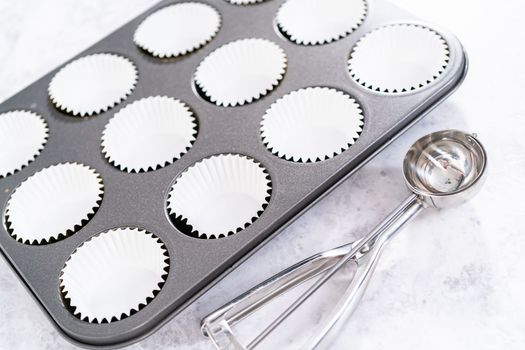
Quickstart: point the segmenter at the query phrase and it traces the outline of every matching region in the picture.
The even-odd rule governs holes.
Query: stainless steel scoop
[[[354,262],[358,268],[348,287],[324,325],[305,345],[305,349],[315,349],[335,325],[345,316],[349,316],[356,307],[367,286],[384,247],[398,232],[420,212],[427,207],[442,208],[460,205],[475,195],[482,186],[486,176],[487,157],[484,148],[475,136],[454,130],[446,130],[427,135],[416,142],[409,150],[404,160],[403,169],[405,180],[412,193],[408,198],[368,235],[350,244],[315,255],[285,270],[240,296],[203,319],[202,324],[202,332],[211,339],[218,349],[240,350],[253,349],[320,287],[347,263]],[[241,345],[235,336],[231,327],[267,303],[301,283],[324,272],[314,284],[246,346]]]

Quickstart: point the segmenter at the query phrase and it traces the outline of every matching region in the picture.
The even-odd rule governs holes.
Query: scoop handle
[[[384,249],[388,242],[403,228],[424,209],[424,204],[416,195],[412,195],[402,204],[382,223],[377,227],[383,227],[377,233],[376,237],[361,251],[362,255],[356,260],[358,267],[356,272],[350,284],[319,332],[312,337],[305,349],[312,350],[316,349],[329,333],[336,333],[334,327],[343,323],[356,309],[367,287]],[[326,273],[328,276],[333,271],[337,271],[338,267],[337,265]],[[340,262],[344,261],[343,257]]]
[[[342,256],[344,256],[351,251],[353,246],[358,244],[358,242],[354,242],[349,244],[314,255],[284,270],[246,292],[204,318],[201,327],[202,333],[210,339],[218,350],[243,350],[250,349],[240,344],[231,327],[233,326],[279,296],[283,294],[327,270],[336,264]]]
[[[314,349],[324,338],[341,317],[353,311],[365,290],[383,248],[387,241],[417,214],[423,208],[423,204],[417,196],[412,195],[368,235],[350,244],[318,254],[304,260],[274,276],[241,295],[203,319],[201,329],[203,333],[211,339],[217,349],[226,350],[247,350],[255,348],[265,337],[312,294],[342,267],[352,260],[358,264],[358,269],[345,293],[336,306],[332,315],[321,332],[317,333],[309,349]],[[269,302],[298,285],[320,274],[324,275],[305,293],[289,307],[247,346],[240,345],[231,327]]]

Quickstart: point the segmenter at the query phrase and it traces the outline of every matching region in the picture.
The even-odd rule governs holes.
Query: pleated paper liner
[[[254,160],[245,156],[236,154],[221,154],[204,159],[191,166],[178,177],[169,192],[167,207],[168,213],[174,225],[183,233],[193,237],[206,239],[223,238],[238,233],[254,222],[262,213],[268,204],[271,193],[271,183],[270,176],[261,164]]]
[[[100,53],[82,57],[70,63],[64,67],[54,76],[49,85],[48,91],[50,99],[57,108],[64,112],[77,116],[90,116],[104,112],[120,103],[134,90],[138,77],[138,73],[134,64],[128,59],[120,55],[105,53]]]
[[[262,141],[272,153],[284,159],[296,162],[306,163],[323,161],[332,158],[346,150],[354,144],[363,130],[364,118],[361,107],[357,101],[345,93],[335,89],[323,87],[310,87],[291,92],[273,103],[265,114],[261,123],[261,131]]]
[[[267,94],[276,87],[283,78],[287,67],[287,60],[285,52],[276,44],[266,39],[250,38],[231,42],[215,50],[202,61],[196,70],[194,78],[196,88],[200,95],[208,101],[223,107],[243,105],[254,101]]]
[[[364,22],[367,12],[367,4],[365,0],[287,0],[280,8],[277,14],[276,20],[277,26],[281,33],[290,40],[298,44],[305,45],[319,45],[333,42],[343,38],[355,31]]]
[[[188,151],[196,140],[197,130],[197,121],[189,107],[181,101],[170,97],[162,96],[154,96],[141,99],[121,109],[106,125],[102,138],[102,152],[109,161],[123,171],[132,172],[143,172],[156,170],[172,163]]]
[[[219,14],[216,9],[209,5],[197,2],[184,2],[165,7],[155,12],[145,19],[138,27],[134,35],[134,40],[137,46],[156,57],[163,58],[178,57],[192,52],[200,48],[213,39],[219,30],[221,23],[221,19]]]
[[[92,323],[106,323],[115,322],[132,315],[148,305],[160,291],[168,276],[170,265],[170,260],[167,248],[161,240],[154,234],[142,229],[125,227],[110,230],[93,237],[86,241],[74,251],[66,262],[60,276],[60,289],[64,303],[69,310],[79,319]]]
[[[393,94],[416,91],[432,83],[444,72],[448,65],[449,59],[449,53],[448,44],[436,31],[420,25],[403,23],[384,26],[374,30],[362,37],[352,50],[348,64],[349,71],[353,79],[359,84],[373,91]]]
[[[39,155],[47,142],[49,129],[46,122],[43,117],[33,112],[21,110],[16,110],[0,114],[0,179],[13,174],[29,164]]]
[[[44,169],[36,173],[23,182],[12,194],[7,203],[4,218],[7,230],[14,239],[25,244],[34,245],[53,243],[75,233],[81,228],[94,216],[100,205],[104,190],[101,177],[96,171],[84,165],[76,163],[61,163]]]

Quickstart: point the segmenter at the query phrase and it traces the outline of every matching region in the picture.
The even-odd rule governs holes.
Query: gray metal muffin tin
[[[145,17],[159,8],[178,1],[163,1],[139,16],[78,56],[101,52],[118,53],[133,60],[139,70],[139,81],[132,95],[121,104],[105,113],[87,118],[72,117],[57,110],[48,100],[47,87],[56,69],[0,105],[0,112],[26,108],[41,114],[46,120],[50,130],[48,143],[37,159],[20,171],[0,180],[0,206],[4,209],[10,195],[19,184],[34,173],[50,165],[62,162],[80,162],[96,169],[103,178],[105,191],[102,203],[96,215],[77,233],[59,242],[38,246],[24,245],[14,240],[6,231],[5,224],[0,227],[0,247],[4,256],[53,323],[71,342],[88,347],[116,347],[132,343],[152,333],[174,316],[264,243],[271,238],[330,190],[336,186],[455,90],[466,74],[467,60],[460,42],[449,32],[433,27],[447,40],[450,51],[450,62],[444,73],[430,85],[414,93],[387,95],[368,90],[353,82],[347,70],[347,59],[354,44],[362,35],[379,26],[399,22],[421,23],[410,14],[382,0],[369,0],[367,18],[357,31],[343,39],[330,44],[317,46],[300,46],[286,40],[275,27],[275,15],[283,0],[270,0],[256,5],[242,6],[233,5],[223,0],[198,0],[216,7],[222,18],[222,26],[217,36],[207,45],[196,52],[177,59],[157,60],[136,47],[132,40],[136,27]],[[64,306],[59,290],[59,276],[64,263],[77,246],[98,233],[120,226],[133,226],[147,229],[161,238],[169,250],[171,266],[167,281],[153,301],[133,316],[108,324],[93,324],[79,320]],[[221,153],[239,153],[252,157],[262,163],[272,177],[272,194],[270,203],[260,218],[246,229],[230,237],[212,240],[197,239],[184,235],[173,226],[166,211],[167,194],[174,179],[189,166],[202,158]],[[332,159],[312,164],[295,163],[278,158],[262,144],[259,129],[262,115],[274,101],[291,91],[308,86],[326,86],[341,89],[357,99],[362,106],[365,116],[365,125],[361,137],[350,149]],[[190,105],[198,118],[199,130],[196,142],[187,154],[173,164],[153,172],[134,174],[125,173],[108,163],[101,153],[100,139],[104,126],[119,109],[136,100],[153,95],[175,96]],[[250,37],[266,38],[280,45],[288,56],[288,66],[284,79],[271,93],[256,102],[240,107],[227,108],[215,106],[199,97],[193,88],[192,77],[198,65],[210,52],[230,41]]]

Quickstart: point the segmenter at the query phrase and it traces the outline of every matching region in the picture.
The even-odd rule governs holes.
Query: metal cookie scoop
[[[283,271],[240,296],[203,319],[202,324],[202,333],[209,337],[218,349],[240,350],[253,349],[306,300],[340,269],[349,262],[357,264],[357,271],[345,292],[321,329],[317,330],[303,349],[315,349],[343,316],[349,316],[356,307],[367,286],[384,247],[398,232],[420,212],[427,207],[442,208],[460,205],[474,196],[482,186],[486,176],[487,158],[485,150],[475,136],[454,130],[446,130],[427,135],[416,142],[409,150],[404,160],[403,169],[405,180],[412,193],[407,199],[370,233],[357,241],[341,247],[315,255]],[[241,345],[236,338],[231,327],[264,305],[303,282],[323,272],[325,272],[314,284],[246,346]]]

